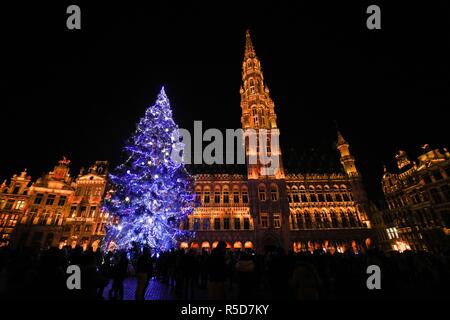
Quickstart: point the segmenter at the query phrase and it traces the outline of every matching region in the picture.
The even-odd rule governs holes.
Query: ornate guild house
[[[371,246],[374,232],[368,217],[372,207],[367,198],[354,158],[344,137],[338,132],[336,150],[340,155],[341,170],[329,173],[302,172],[288,173],[283,167],[281,147],[274,148],[270,141],[265,142],[257,141],[256,148],[251,147],[247,136],[245,139],[246,157],[260,155],[260,145],[273,157],[277,157],[280,164],[278,170],[270,174],[266,174],[261,163],[247,165],[246,174],[230,173],[200,173],[195,175],[196,181],[195,190],[199,204],[184,227],[195,232],[195,239],[189,243],[183,242],[181,247],[204,248],[214,247],[220,241],[226,241],[229,248],[253,248],[257,250],[279,247],[295,251],[310,250],[343,251],[347,249],[359,251]],[[244,58],[242,66],[242,84],[240,89],[242,114],[241,121],[243,130],[253,129],[258,139],[260,130],[267,130],[269,137],[278,137],[281,132],[278,128],[274,102],[271,98],[269,89],[265,83],[260,61],[256,55],[249,32],[247,32]]]

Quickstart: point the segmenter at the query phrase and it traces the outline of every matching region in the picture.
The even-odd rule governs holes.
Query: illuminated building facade
[[[190,243],[181,243],[182,247],[205,248],[214,247],[218,241],[226,241],[229,248],[254,248],[261,251],[265,248],[281,247],[295,251],[320,249],[330,251],[342,251],[346,249],[361,250],[372,244],[373,230],[367,214],[371,209],[355,161],[343,136],[338,132],[336,150],[340,156],[341,171],[326,173],[310,173],[306,172],[288,173],[283,166],[281,147],[270,142],[273,137],[278,139],[280,132],[277,126],[277,117],[274,103],[264,79],[260,61],[256,55],[249,33],[247,31],[244,60],[242,66],[242,84],[240,90],[242,115],[241,122],[244,130],[245,148],[247,159],[246,174],[221,173],[209,174],[197,174],[195,190],[200,203],[184,227],[194,231],[197,237]],[[252,156],[259,156],[264,148],[269,156],[278,160],[279,166],[274,172],[268,172],[266,166],[258,161],[251,163],[247,160]],[[267,141],[259,141],[260,130],[267,130]],[[256,139],[256,143],[250,144],[251,138]]]
[[[9,244],[16,226],[26,209],[28,200],[28,187],[31,181],[31,177],[27,176],[27,173],[25,169],[19,176],[15,175],[11,178],[9,185],[6,180],[0,186],[0,245],[4,245]]]
[[[450,227],[450,154],[447,149],[437,149],[431,150],[427,144],[422,148],[424,152],[418,158],[417,162],[410,161],[405,151],[399,151],[396,157],[398,172],[390,173],[385,166],[382,185],[387,207],[383,212],[383,221],[386,229],[383,241],[385,248],[402,251],[411,249],[438,252],[450,249],[449,243]]]
[[[22,172],[21,176],[12,178],[9,187],[3,187],[2,198],[6,200],[0,207],[5,215],[9,212],[9,221],[4,223],[11,228],[1,228],[3,238],[7,239],[15,246],[49,247],[66,244],[86,246],[90,244],[97,245],[96,241],[104,236],[104,227],[106,219],[101,210],[101,204],[107,180],[107,162],[98,162],[85,174],[81,173],[77,178],[72,178],[69,173],[69,165],[70,161],[64,158],[56,165],[52,171],[37,180],[29,186],[31,178],[26,176],[26,172]]]

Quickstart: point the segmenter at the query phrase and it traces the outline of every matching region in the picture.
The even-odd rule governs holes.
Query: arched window
[[[250,79],[250,94],[254,94],[255,92],[255,84],[253,79]]]
[[[223,189],[223,202],[224,204],[228,204],[230,202],[229,199],[229,190],[228,186],[224,186]]]
[[[278,201],[278,189],[276,185],[271,185],[271,191],[270,189],[271,196],[271,200],[274,201]]]
[[[323,223],[322,218],[320,213],[316,210],[314,213],[315,227],[318,228],[323,228]]]
[[[322,210],[322,219],[324,228],[330,228],[330,222],[327,211],[324,207]]]
[[[309,187],[309,191],[310,201],[313,202],[317,202],[317,200],[314,188],[315,187],[311,186]]]
[[[306,191],[304,186],[301,186],[300,189],[300,194],[301,202],[305,203],[308,202],[307,196],[306,195]]]
[[[264,185],[260,185],[258,188],[259,200],[262,201],[266,201],[266,190]]]
[[[340,214],[340,215],[342,227],[347,228],[349,227],[349,224],[347,216],[344,210],[342,208]]]
[[[208,204],[210,203],[210,191],[208,187],[206,188],[205,189],[203,195],[203,203]]]
[[[296,216],[297,228],[300,229],[304,229],[304,225],[303,216],[299,211],[297,211]]]
[[[350,210],[348,210],[348,215],[351,228],[352,227],[356,227],[357,225],[355,217],[352,211]]]
[[[300,202],[299,197],[298,191],[296,186],[293,187],[291,193],[292,191],[293,202],[296,203]]]
[[[303,216],[304,214],[305,225],[307,229],[311,229],[312,226],[311,219],[309,212],[306,210],[305,209]]]
[[[238,203],[240,202],[240,198],[239,191],[238,187],[234,187],[233,190],[233,203]]]
[[[323,192],[321,187],[319,185],[316,189],[318,200],[320,202],[325,202],[325,200]]]
[[[324,191],[327,203],[328,202],[333,202],[333,200],[330,190],[329,186],[325,186],[324,189]]]
[[[259,124],[257,111],[256,107],[253,107],[252,110],[253,121],[255,126],[258,126]]]
[[[248,191],[246,186],[245,185],[242,189],[242,201],[243,203],[247,203],[249,202],[248,199]]]
[[[217,186],[214,191],[214,202],[215,204],[219,204],[221,199],[221,194],[220,187]]]
[[[339,226],[338,220],[335,212],[332,208],[330,211],[331,221],[331,227],[334,228],[338,228]]]

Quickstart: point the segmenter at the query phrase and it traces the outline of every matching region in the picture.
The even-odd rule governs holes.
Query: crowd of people
[[[101,299],[122,300],[124,296],[124,281],[128,278],[135,279],[135,300],[143,300],[151,279],[160,282],[172,291],[175,299],[239,299],[304,300],[335,299],[448,298],[450,281],[450,257],[446,255],[433,255],[423,252],[386,253],[376,250],[369,250],[363,254],[351,252],[330,254],[321,250],[300,253],[286,252],[280,248],[257,254],[251,250],[233,251],[226,248],[226,243],[220,242],[213,250],[176,250],[155,254],[148,248],[140,248],[135,244],[127,251],[119,250],[102,253],[99,249],[95,251],[78,247],[51,248],[44,250],[30,248],[12,249],[8,247],[0,247],[0,298],[21,299]],[[67,269],[68,265],[79,265],[81,272],[81,290],[71,290],[67,288]],[[370,264],[379,266],[381,273],[381,290],[369,290],[367,286],[367,268]]]

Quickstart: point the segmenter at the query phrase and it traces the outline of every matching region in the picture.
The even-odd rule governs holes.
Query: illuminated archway
[[[243,246],[241,242],[239,241],[237,241],[233,244],[233,248],[236,249],[242,249]]]
[[[248,249],[252,249],[253,247],[253,243],[250,241],[246,241],[244,245],[244,248]]]
[[[191,248],[194,249],[198,249],[199,248],[199,244],[196,242],[192,242],[191,244]]]
[[[210,248],[210,243],[208,241],[204,241],[201,246],[203,248]]]
[[[180,249],[188,249],[189,248],[189,244],[186,242],[181,242],[180,245]]]

